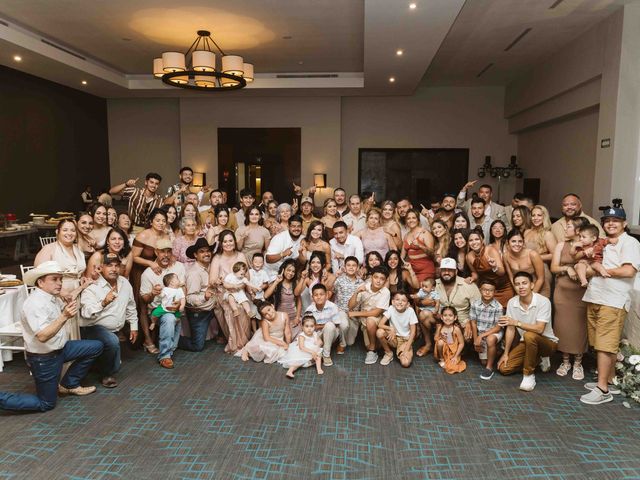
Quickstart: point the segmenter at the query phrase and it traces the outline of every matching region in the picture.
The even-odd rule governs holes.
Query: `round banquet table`
[[[8,326],[16,322],[20,322],[22,306],[27,297],[26,289],[23,285],[18,287],[4,287],[5,293],[0,296],[0,328]],[[2,362],[11,361],[13,357],[11,350],[1,350],[0,353],[2,356]],[[9,341],[12,337],[6,337],[5,340]]]

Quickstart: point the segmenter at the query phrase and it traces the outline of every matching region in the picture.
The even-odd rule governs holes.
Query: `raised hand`
[[[125,185],[128,187],[134,187],[136,184],[139,178],[139,177],[134,178],[136,179],[130,179],[125,182]]]

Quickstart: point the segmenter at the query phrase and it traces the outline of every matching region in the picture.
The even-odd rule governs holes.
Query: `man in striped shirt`
[[[135,186],[138,179],[129,179],[125,183],[118,185],[112,187],[109,192],[112,195],[121,195],[125,198],[129,199],[128,213],[135,227],[138,227],[138,231],[146,226],[149,213],[156,208],[160,208],[164,203],[163,197],[157,193],[162,178],[159,174],[151,172],[146,175],[144,186],[142,189]]]

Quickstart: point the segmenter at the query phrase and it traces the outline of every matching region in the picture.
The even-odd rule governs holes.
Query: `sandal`
[[[428,346],[426,345],[417,350],[416,355],[419,357],[423,357],[427,355],[431,349],[431,346]]]
[[[143,347],[144,351],[150,354],[154,354],[154,355],[159,353],[159,349],[153,344],[149,345],[147,344],[143,344]]]
[[[573,367],[573,371],[572,378],[575,380],[583,380],[584,378],[584,370],[581,364],[579,363],[574,363]]]
[[[556,374],[563,377],[566,376],[571,369],[572,368],[571,363],[567,362],[562,362],[556,371]]]

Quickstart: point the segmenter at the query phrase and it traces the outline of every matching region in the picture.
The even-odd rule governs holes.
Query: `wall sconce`
[[[193,179],[192,183],[193,187],[198,187],[203,188],[206,184],[206,173],[200,172],[193,172]]]
[[[326,188],[326,179],[327,175],[322,173],[315,173],[313,174],[314,180],[314,186],[317,188]]]

